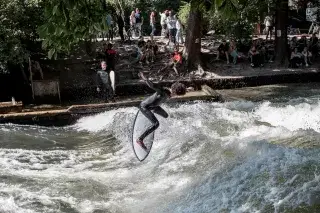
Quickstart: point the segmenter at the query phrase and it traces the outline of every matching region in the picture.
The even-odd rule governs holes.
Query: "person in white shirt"
[[[175,39],[177,31],[176,26],[177,19],[175,17],[173,13],[173,11],[170,11],[166,21],[167,21],[167,25],[169,32],[169,43],[170,41],[173,42],[175,45],[176,43],[176,37]]]
[[[135,11],[132,11],[130,17],[130,25],[132,29],[134,29],[136,24]],[[131,36],[136,37],[135,32],[135,30],[132,30],[133,35]]]
[[[264,23],[266,27],[266,40],[268,39],[269,33],[270,35],[270,40],[272,37],[273,24],[273,20],[272,16],[269,15],[265,17],[265,19]]]
[[[182,29],[183,31],[181,21],[178,16],[177,14],[176,16],[175,16],[177,20],[176,25],[177,32],[176,35],[176,40],[177,42],[182,44],[183,42],[184,44],[182,33]]]
[[[159,15],[160,13],[160,23],[162,28],[161,35],[162,36],[166,36],[167,32],[167,25],[166,21],[168,14],[168,10],[164,11],[162,14],[160,11]]]

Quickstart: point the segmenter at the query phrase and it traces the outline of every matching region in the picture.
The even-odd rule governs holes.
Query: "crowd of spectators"
[[[227,64],[231,63],[236,64],[238,63],[239,59],[248,59],[252,67],[261,67],[268,63],[273,62],[275,55],[274,41],[266,40],[260,38],[245,44],[240,40],[239,41],[231,40],[228,42],[223,39],[217,50],[216,60],[223,59],[221,60],[226,60]],[[308,67],[313,64],[316,60],[319,54],[319,43],[316,34],[313,34],[309,40],[306,36],[301,36],[301,38],[293,37],[289,39],[287,47],[289,55],[288,54],[289,61],[290,59],[289,67],[293,68],[304,67]]]

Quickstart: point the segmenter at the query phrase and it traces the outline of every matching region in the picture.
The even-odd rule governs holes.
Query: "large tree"
[[[189,11],[187,24],[185,56],[187,61],[187,65],[189,69],[201,68],[201,42],[201,26],[209,21],[204,22],[203,15],[208,8],[215,11],[213,15],[208,17],[208,19],[215,19],[219,17],[221,18],[221,23],[227,26],[221,26],[225,28],[224,32],[230,35],[242,35],[245,30],[243,27],[253,25],[258,22],[260,17],[267,13],[269,6],[277,5],[274,10],[276,18],[276,38],[275,42],[276,52],[276,60],[280,66],[288,64],[287,33],[288,13],[288,0],[271,0],[267,1],[263,0],[198,0],[191,0],[189,3]],[[250,29],[250,27],[246,29]]]
[[[201,30],[202,16],[201,5],[199,0],[191,0],[190,5],[190,9],[186,32],[185,50],[184,55],[186,59],[188,69],[192,69],[196,67],[202,68],[201,67],[201,60],[200,56],[201,52],[201,39],[202,35]]]
[[[282,66],[287,67],[287,66],[289,62],[288,58],[289,54],[288,52],[287,37],[288,16],[288,12],[289,8],[288,4],[288,0],[277,0],[276,5],[275,15],[276,19],[275,34],[275,62],[278,63],[278,66]]]
[[[214,10],[218,11],[224,15],[225,17],[232,18],[234,17],[236,13],[235,11],[239,8],[237,1],[229,0],[191,0],[189,4],[190,4],[190,10],[187,23],[186,38],[184,55],[186,59],[187,65],[188,70],[190,71],[197,68],[199,72],[203,71],[201,57],[201,42],[203,22],[203,13],[207,10]]]

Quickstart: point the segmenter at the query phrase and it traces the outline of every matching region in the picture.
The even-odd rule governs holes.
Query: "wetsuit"
[[[102,89],[102,94],[104,95],[104,99],[106,100],[113,99],[114,97],[114,93],[113,88],[112,88],[110,79],[107,70],[100,70],[97,72],[96,81],[97,87]]]
[[[154,131],[159,127],[159,122],[153,113],[155,113],[165,118],[169,117],[168,116],[167,112],[159,106],[168,100],[169,96],[167,92],[164,89],[155,87],[153,83],[151,81],[147,80],[146,81],[147,85],[152,89],[156,91],[155,93],[147,98],[143,101],[141,103],[139,107],[140,111],[151,121],[152,125],[148,128],[145,131],[138,139],[144,141],[142,140]]]

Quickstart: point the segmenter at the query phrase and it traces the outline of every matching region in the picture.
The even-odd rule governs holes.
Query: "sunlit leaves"
[[[43,40],[43,44],[42,46],[48,49],[48,58],[56,58],[59,52],[70,52],[74,45],[75,45],[82,40],[89,40],[95,37],[99,33],[107,30],[106,19],[106,15],[108,11],[103,10],[102,1],[74,0],[47,0],[45,7],[45,11],[44,15],[46,20],[45,24],[38,28],[39,34]]]

